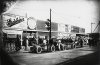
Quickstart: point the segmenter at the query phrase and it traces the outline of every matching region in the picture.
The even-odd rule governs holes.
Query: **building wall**
[[[85,33],[85,29],[84,28],[80,28],[80,27],[66,24],[58,23],[56,23],[52,22],[51,25],[52,37],[55,36],[55,37],[58,36],[64,37],[65,36],[69,36],[73,34],[74,34],[75,37],[75,34],[80,33]],[[44,23],[49,21],[47,21],[37,20],[37,30],[42,30],[38,32],[39,36],[49,36],[49,32],[46,27],[46,23]]]
[[[79,33],[79,27],[75,26],[71,26],[71,33]]]
[[[46,31],[48,31],[46,27],[46,22],[49,22],[47,21],[37,20],[37,24],[36,22],[37,26],[37,30]],[[54,31],[58,31],[58,24],[53,22],[51,24],[51,30]]]
[[[38,36],[45,36],[49,37],[49,32],[47,28],[46,27],[46,22],[49,22],[47,21],[37,20],[37,30],[40,30],[38,32]],[[58,31],[57,33],[58,29],[58,24],[53,22],[51,24],[51,28],[52,34],[51,32],[51,37],[55,37],[58,36]]]
[[[46,26],[46,22],[47,22],[49,21],[37,20],[32,17],[31,18],[31,19],[27,21],[25,17],[24,19],[25,20],[17,24],[10,27],[11,28],[15,28],[13,29],[18,28],[20,28],[22,30],[26,30],[24,29],[29,30],[36,30],[40,33],[38,34],[42,36],[45,35],[47,35],[45,36],[49,35],[49,31]],[[51,22],[51,26],[52,36],[58,36],[56,35],[60,36],[58,35],[62,36],[60,35],[65,36],[63,35],[68,36],[69,33],[85,33],[85,29],[83,28],[81,28],[79,27],[66,24],[57,23],[53,22]],[[11,19],[10,18],[13,20],[17,18],[15,17],[22,18],[24,17],[17,16],[13,15],[15,16],[10,15],[12,16],[8,16],[8,13],[6,16],[5,14],[3,18],[4,20],[4,26],[6,26],[7,19]],[[36,22],[36,26],[32,24],[35,24]],[[28,23],[28,24],[27,25],[27,23]],[[33,26],[33,27],[32,28],[32,26]],[[28,29],[28,27],[29,27],[29,28]],[[35,28],[37,29],[34,29]],[[59,33],[60,33],[60,34],[59,35]],[[67,35],[67,33],[68,33],[68,34]]]
[[[39,37],[44,36],[45,38],[45,36],[49,37],[49,32],[38,32],[38,36],[41,36]],[[51,35],[51,39],[53,37],[57,37],[58,35],[58,33],[56,32],[52,32]]]
[[[79,33],[85,33],[85,29],[83,28],[79,28]]]

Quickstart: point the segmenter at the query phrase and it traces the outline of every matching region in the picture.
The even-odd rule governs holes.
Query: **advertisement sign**
[[[65,32],[69,32],[68,27],[68,25],[65,25]]]
[[[71,31],[71,25],[65,25],[65,32],[70,33]]]
[[[58,23],[52,22],[51,25],[51,31],[58,31]]]
[[[3,28],[14,28],[27,29],[27,19],[23,17],[14,15],[15,14],[12,15],[8,14],[10,15],[6,14],[1,15],[3,16]]]
[[[28,25],[29,29],[35,29],[36,27],[36,19],[32,17],[30,17],[27,22],[28,22]]]
[[[85,29],[83,28],[79,28],[79,33],[85,33]]]
[[[71,25],[68,25],[68,32],[71,33]]]
[[[46,23],[49,21],[47,21],[37,20],[37,30],[46,31],[48,31]],[[58,24],[54,22],[51,22],[51,31],[57,31],[58,29]]]
[[[58,31],[63,32],[65,32],[65,24],[58,24]]]
[[[17,35],[13,34],[9,34],[8,33],[7,38],[17,38]]]
[[[71,32],[74,33],[79,33],[79,27],[75,26],[71,26]]]

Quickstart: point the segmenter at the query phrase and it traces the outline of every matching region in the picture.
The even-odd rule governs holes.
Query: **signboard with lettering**
[[[79,33],[79,27],[75,26],[71,26],[71,32],[74,33]]]
[[[79,33],[85,33],[85,29],[83,28],[79,28]]]
[[[46,31],[48,31],[47,27],[46,22],[49,22],[47,21],[37,20],[37,30]],[[51,31],[58,31],[58,24],[54,22],[51,22]]]
[[[13,28],[20,29],[27,29],[27,18],[20,16],[15,16],[17,15],[13,16],[14,14],[13,15],[9,15],[3,14],[3,28],[11,28],[15,29]]]
[[[24,21],[24,18],[16,18],[12,20],[11,18],[9,19],[7,19],[7,23],[6,23],[8,27],[10,27],[19,23]]]
[[[36,19],[32,17],[31,16],[28,20],[28,28],[31,29],[36,29]]]
[[[3,27],[11,27],[15,25],[24,21],[25,21],[25,18],[24,17],[16,16],[9,16],[5,14],[3,16]]]
[[[7,38],[17,38],[17,35],[13,34],[7,34]]]
[[[65,32],[65,24],[60,24],[59,22],[58,27],[58,31],[63,32]]]
[[[51,31],[58,31],[58,23],[52,22],[51,25]]]
[[[65,25],[65,32],[69,32],[69,30],[68,25]]]

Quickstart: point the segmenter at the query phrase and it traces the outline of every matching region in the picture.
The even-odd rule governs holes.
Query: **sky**
[[[78,26],[86,29],[86,33],[90,33],[91,31],[91,22],[94,23],[96,23],[92,25],[92,26],[93,31],[95,27],[96,27],[98,19],[99,20],[98,16],[99,18],[99,13],[98,15],[99,11],[98,2],[93,0],[88,1],[86,0],[67,0],[69,1],[65,0],[53,0],[55,1],[51,0],[46,0],[48,1],[44,0],[43,1],[37,0],[39,1],[35,0],[36,1],[30,0],[25,0],[21,1],[19,0],[15,5],[10,8],[7,12],[10,13],[18,15],[25,16],[27,12],[27,16],[29,17],[31,16],[37,19],[42,20],[47,20],[50,16],[50,9],[52,10],[51,13],[51,20],[54,22],[68,24]]]

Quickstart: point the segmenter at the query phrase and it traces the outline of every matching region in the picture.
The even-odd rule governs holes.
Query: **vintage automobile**
[[[55,47],[53,43],[52,42],[52,40],[50,40],[51,42],[48,43],[45,39],[44,40],[37,44],[33,44],[33,45],[30,49],[31,52],[40,53],[44,51],[51,52],[49,51],[54,52],[55,51]]]
[[[64,44],[61,43],[60,40],[55,39],[57,38],[53,38],[48,41],[50,42],[45,42],[45,39],[43,40],[44,42],[41,41],[41,42],[37,44],[33,44],[33,45],[30,49],[31,52],[40,53],[44,51],[49,52],[53,52],[57,50],[65,50],[65,48]]]
[[[71,38],[64,38],[66,39],[63,38],[62,37],[61,42],[64,46],[66,50],[69,49],[76,48],[76,46],[74,42]]]

